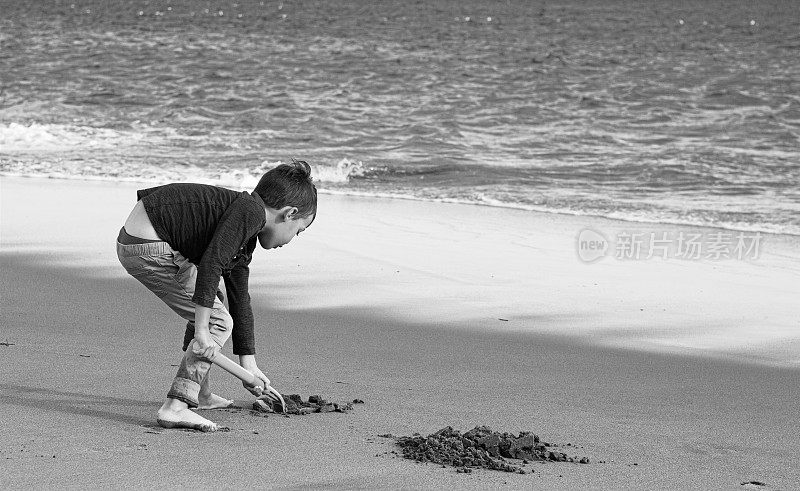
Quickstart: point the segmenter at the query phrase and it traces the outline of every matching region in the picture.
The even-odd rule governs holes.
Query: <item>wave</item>
[[[689,162],[676,158],[662,158],[647,162],[619,158],[609,162],[572,162],[564,156],[491,165],[492,161],[473,163],[399,161],[375,166],[347,157],[329,162],[311,157],[313,175],[322,193],[460,203],[582,216],[596,216],[642,223],[665,223],[793,235],[800,235],[799,209],[792,204],[797,194],[792,182],[796,182],[797,168],[789,160],[773,154],[758,165],[742,165],[733,159],[728,163]],[[194,135],[168,127],[158,127],[136,121],[120,128],[97,128],[92,126],[36,123],[26,125],[14,122],[0,125],[0,175],[15,176],[138,182],[157,184],[172,182],[200,182],[238,189],[253,189],[262,174],[282,161],[259,159],[259,150],[229,139],[230,134],[220,131]],[[256,132],[254,137],[268,139],[269,135]]]
[[[0,124],[0,153],[30,153],[53,152],[80,147],[81,148],[113,148],[124,136],[120,133],[112,129],[58,124],[41,124],[33,123],[29,125],[12,123],[8,124]]]
[[[266,171],[284,162],[279,160],[275,161],[263,161],[258,165],[244,169],[232,168],[211,168],[188,165],[167,168],[152,164],[142,163],[133,164],[129,163],[101,161],[89,159],[70,160],[63,158],[65,146],[54,147],[53,152],[60,150],[59,155],[54,155],[52,159],[43,158],[40,154],[34,159],[28,158],[22,151],[10,159],[2,155],[6,149],[0,138],[0,176],[126,182],[141,182],[151,184],[163,184],[171,182],[193,182],[210,184],[237,189],[252,189]],[[316,183],[333,184],[346,184],[354,177],[362,176],[365,171],[362,163],[344,158],[334,165],[313,164],[312,177]],[[73,146],[85,148],[76,142]]]
[[[366,168],[361,161],[355,162],[343,157],[338,163],[333,166],[317,165],[312,169],[312,175],[314,180],[329,183],[347,183],[353,178],[365,176]]]

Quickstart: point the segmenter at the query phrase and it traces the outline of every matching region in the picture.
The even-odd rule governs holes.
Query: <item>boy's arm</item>
[[[249,267],[246,263],[237,266],[223,276],[228,297],[229,310],[233,319],[232,341],[234,354],[239,355],[239,364],[262,380],[266,386],[270,386],[270,381],[258,367],[255,357],[254,324],[249,287]]]
[[[233,353],[240,356],[240,361],[242,356],[253,357],[255,354],[254,321],[249,290],[249,265],[238,265],[223,275],[230,314],[233,319],[233,328],[231,336],[233,347]]]
[[[234,256],[240,252],[241,245],[245,243],[260,230],[265,219],[262,210],[254,206],[252,202],[244,199],[240,199],[233,202],[224,213],[220,219],[216,229],[197,267],[197,275],[195,291],[192,299],[195,304],[212,308],[215,301],[220,278],[223,273],[223,266],[229,263]]]

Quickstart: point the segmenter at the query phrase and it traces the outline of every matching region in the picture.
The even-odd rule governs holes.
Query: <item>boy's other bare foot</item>
[[[158,411],[157,421],[160,426],[167,428],[186,428],[206,432],[214,432],[222,429],[219,425],[203,417],[189,409],[185,403],[172,399],[168,399]]]
[[[202,394],[199,395],[198,400],[199,404],[198,409],[219,409],[231,407],[234,403],[233,400],[226,399],[213,393],[208,393],[210,394],[206,396]]]
[[[210,387],[210,372],[208,372],[202,382],[198,396],[199,409],[216,409],[227,408],[233,405],[233,400],[226,399],[211,392]]]

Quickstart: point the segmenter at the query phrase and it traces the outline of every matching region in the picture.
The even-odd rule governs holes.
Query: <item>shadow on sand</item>
[[[149,424],[151,419],[138,415],[125,413],[125,408],[140,407],[157,408],[160,403],[156,401],[146,401],[57,390],[0,383],[0,401],[5,404],[9,404],[31,408],[37,410],[43,410],[83,416],[89,416],[127,424],[140,426]],[[109,410],[108,406],[117,406],[121,409],[117,411]],[[102,406],[106,409],[98,409]]]

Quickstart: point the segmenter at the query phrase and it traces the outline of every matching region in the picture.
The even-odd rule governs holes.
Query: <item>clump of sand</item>
[[[353,402],[346,403],[329,401],[318,395],[311,395],[307,400],[303,400],[301,396],[297,394],[287,395],[282,395],[286,404],[285,413],[279,401],[262,398],[257,399],[253,404],[253,410],[268,413],[280,413],[298,415],[304,415],[314,413],[336,412],[343,413],[352,410],[354,404],[363,404],[363,400],[354,398]]]
[[[402,451],[403,457],[420,462],[429,462],[457,468],[457,472],[472,472],[472,469],[479,468],[524,474],[527,472],[520,466],[534,461],[573,462],[588,464],[589,458],[570,457],[565,453],[554,450],[549,443],[541,442],[538,436],[528,432],[521,432],[517,436],[507,433],[495,432],[486,426],[478,426],[463,434],[449,426],[425,437],[418,434],[409,437],[395,437],[389,434],[380,436],[394,439]],[[510,463],[505,459],[517,459],[518,463]]]

